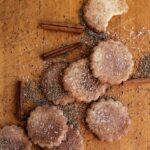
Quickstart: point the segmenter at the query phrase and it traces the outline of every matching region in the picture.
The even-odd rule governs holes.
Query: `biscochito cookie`
[[[124,135],[127,133],[129,125],[130,125],[130,119],[126,107],[122,105],[122,103],[118,101],[114,101],[113,99],[109,98],[108,100],[102,99],[101,99],[97,102],[93,103],[91,107],[87,111],[87,116],[86,121],[88,124],[89,128],[100,140],[105,141],[111,141],[119,139]]]
[[[41,83],[41,86],[44,94],[48,100],[53,102],[56,105],[65,105],[69,103],[72,103],[74,100],[74,98],[70,96],[67,92],[64,91],[62,83],[62,80],[63,70],[69,65],[65,62],[56,62],[52,64],[51,64],[49,68],[44,72]]]
[[[50,107],[46,105],[44,106],[40,106],[35,109],[36,110],[32,112],[28,120],[27,127],[29,137],[30,137],[34,144],[38,144],[39,146],[45,148],[43,147],[51,148],[55,146],[59,146],[64,139],[65,141],[67,131],[68,131],[67,121],[66,117],[63,116],[63,112],[55,107],[54,106]]]
[[[47,148],[44,150],[84,150],[83,139],[83,138],[80,133],[78,129],[74,128],[72,127],[74,126],[70,126],[68,131],[67,134],[66,140],[63,142],[57,147],[51,148],[53,149],[47,149]]]
[[[32,150],[32,145],[28,138],[25,134],[22,128],[18,127],[14,125],[10,126],[5,126],[4,128],[0,129],[0,150]]]
[[[109,86],[108,84],[100,84],[100,82],[95,78],[94,78],[90,72],[88,59],[81,59],[77,61],[72,63],[64,72],[64,74],[63,81],[65,90],[70,92],[77,100],[78,101],[89,102],[93,100],[97,100],[99,96],[101,96],[105,94],[106,90]]]
[[[98,78],[102,83],[119,84],[124,81],[125,81],[129,78],[132,73],[134,64],[132,57],[132,55],[124,44],[119,41],[108,40],[108,41],[99,42],[98,46],[95,47],[92,54],[91,55],[91,68],[94,76]]]
[[[127,12],[128,8],[128,6],[126,2],[126,0],[87,0],[83,9],[84,15],[84,17],[88,25],[92,28],[99,32],[107,31],[106,30],[109,22],[113,16],[120,15]]]

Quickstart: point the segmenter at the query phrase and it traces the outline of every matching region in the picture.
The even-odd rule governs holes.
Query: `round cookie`
[[[109,142],[122,138],[120,137],[124,135],[127,133],[129,125],[130,125],[130,119],[126,107],[122,105],[122,103],[118,101],[114,101],[113,99],[109,98],[108,100],[102,99],[101,99],[97,102],[93,103],[89,109],[87,111],[87,115],[86,122],[87,122],[90,129],[100,140],[105,141],[111,141]]]
[[[58,147],[55,147],[51,149],[44,149],[47,150],[84,150],[83,139],[83,138],[80,133],[78,129],[74,128],[72,127],[74,126],[70,126],[68,130],[66,140],[61,143]]]
[[[132,73],[134,64],[132,57],[132,55],[124,44],[119,41],[108,40],[108,41],[99,42],[99,43],[93,50],[93,52],[90,58],[91,58],[91,68],[94,76],[98,78],[103,83],[115,84],[119,84],[124,81],[128,80],[128,79]]]
[[[62,80],[63,70],[69,65],[65,62],[56,62],[54,63],[44,72],[41,83],[42,90],[44,94],[48,100],[53,102],[56,105],[65,105],[69,103],[72,103],[74,100],[73,96],[72,98],[66,91],[65,92],[62,84]]]
[[[87,2],[85,4],[83,12],[84,12],[84,16],[85,20],[90,27],[99,32],[103,32],[107,30],[106,29],[108,25],[109,22],[113,16],[120,15],[127,12],[128,10],[128,6],[126,2],[126,0],[87,0]]]
[[[67,131],[68,131],[67,121],[66,117],[63,116],[63,112],[55,107],[54,106],[50,107],[46,105],[45,106],[41,106],[36,108],[31,114],[28,120],[27,127],[29,137],[30,137],[34,144],[38,144],[39,146],[45,148],[43,147],[51,148],[55,146],[59,146],[64,139],[65,141]]]
[[[64,74],[63,81],[65,90],[71,93],[71,95],[77,99],[77,101],[84,102],[90,102],[94,100],[96,100],[101,96],[105,94],[106,90],[109,86],[108,84],[102,84],[95,78],[92,75],[89,68],[89,64],[88,59],[81,59],[77,61],[72,63],[64,72]]]
[[[28,138],[25,134],[22,128],[20,127],[18,127],[14,125],[10,126],[5,126],[4,128],[0,129],[0,150],[32,150],[32,145]]]

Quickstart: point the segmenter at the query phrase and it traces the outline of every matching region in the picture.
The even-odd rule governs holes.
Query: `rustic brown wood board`
[[[0,0],[0,127],[7,125],[15,124],[22,125],[16,118],[16,81],[21,80],[26,81],[31,80],[38,81],[45,64],[39,57],[42,53],[59,46],[62,44],[68,44],[80,40],[81,36],[69,33],[42,30],[37,26],[41,20],[49,20],[59,22],[79,23],[79,10],[83,2],[82,0]],[[150,84],[133,85],[127,84],[126,85],[114,86],[108,91],[107,96],[115,97],[128,107],[132,122],[128,135],[124,137],[120,140],[112,143],[102,142],[98,140],[81,124],[81,131],[84,138],[85,150],[150,150]],[[127,14],[120,16],[114,17],[111,21],[108,28],[108,32],[110,32],[113,37],[117,38],[126,43],[133,55],[135,63],[134,75],[137,75],[138,65],[141,58],[150,51],[150,0],[128,0],[129,10]],[[77,53],[76,51],[67,58],[71,59],[74,58]]]

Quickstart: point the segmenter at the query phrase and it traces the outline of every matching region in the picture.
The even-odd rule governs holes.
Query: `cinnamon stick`
[[[78,42],[76,43],[74,43],[70,45],[68,45],[54,49],[54,50],[47,52],[41,55],[41,57],[43,60],[47,60],[47,59],[55,57],[61,55],[65,53],[73,50],[78,48],[82,47],[82,43]]]
[[[150,84],[150,78],[142,78],[140,79],[133,79],[123,82],[123,85],[132,84],[130,85],[134,84],[138,85],[139,84]]]
[[[67,32],[78,33],[79,34],[83,32],[85,27],[81,25],[77,24],[73,24],[63,23],[49,22],[43,22],[40,24],[41,28],[49,30],[60,31]]]
[[[18,102],[17,100],[18,104],[18,117],[19,121],[23,121],[24,119],[24,115],[23,102],[24,102],[23,95],[23,82],[22,81],[18,81],[17,85],[18,83]]]

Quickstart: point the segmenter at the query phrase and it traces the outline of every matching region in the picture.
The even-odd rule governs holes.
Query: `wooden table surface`
[[[82,0],[0,0],[0,127],[13,124],[21,124],[17,121],[16,114],[16,81],[21,80],[25,81],[32,80],[38,80],[39,77],[43,69],[44,63],[40,58],[39,55],[48,50],[64,44],[72,43],[72,42],[80,40],[81,36],[68,33],[50,31],[46,31],[38,28],[38,23],[42,20],[49,20],[62,22],[79,23],[79,10],[82,4]],[[132,85],[128,85],[113,86],[111,90],[108,91],[107,95],[119,99],[124,105],[128,106],[132,122],[128,135],[124,137],[120,140],[112,143],[102,142],[98,140],[83,126],[81,126],[81,130],[84,137],[85,150],[150,150],[150,85],[148,84]],[[147,53],[150,51],[150,0],[128,0],[129,10],[127,14],[120,16],[114,17],[109,24],[108,31],[114,37],[126,43],[133,55],[135,63],[134,75],[136,74],[140,59]]]

